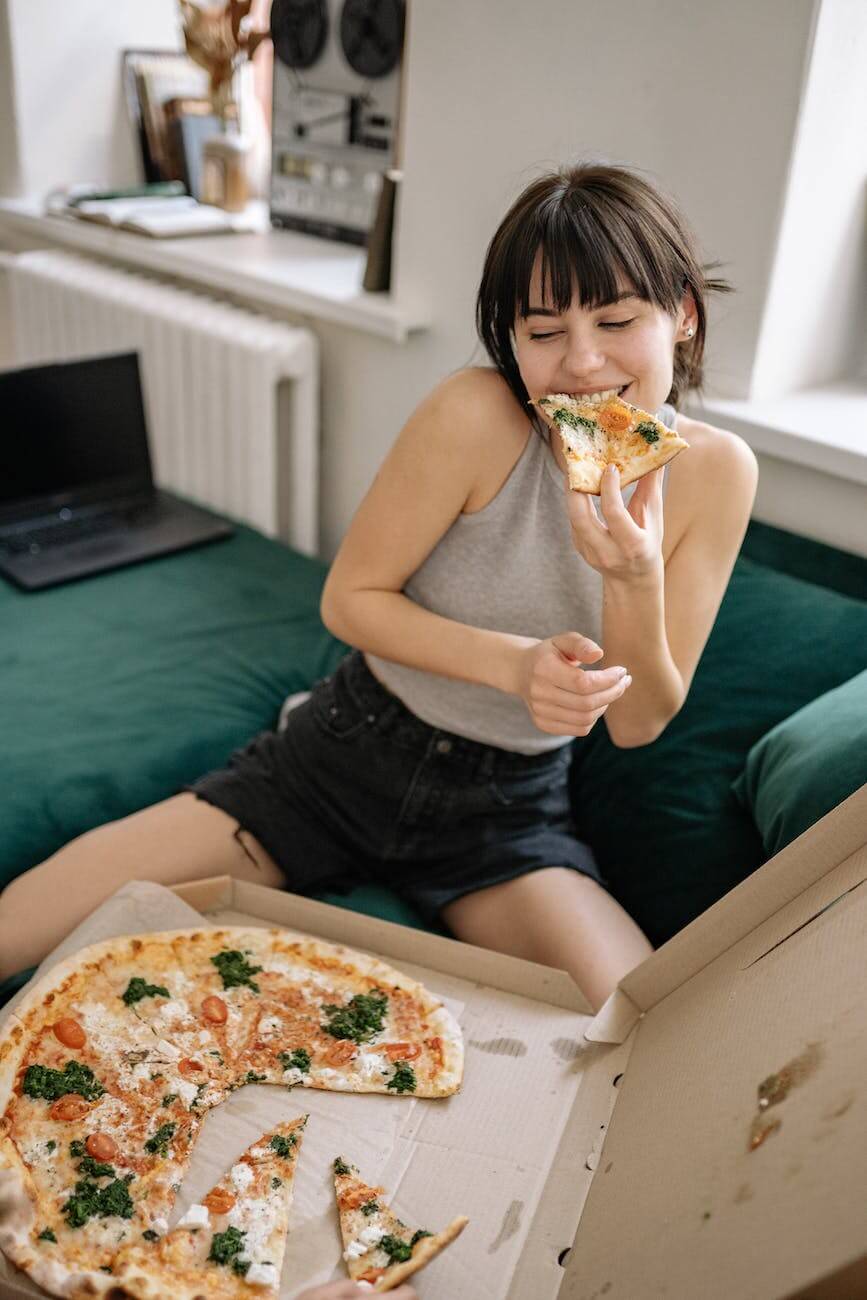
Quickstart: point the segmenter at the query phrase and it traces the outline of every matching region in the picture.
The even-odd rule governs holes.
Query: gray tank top
[[[602,644],[602,577],[575,551],[564,503],[564,477],[548,444],[533,430],[524,449],[499,493],[481,511],[460,515],[404,587],[403,593],[425,609],[470,626],[543,639],[567,631],[577,631]],[[533,755],[561,747],[572,738],[547,734],[536,728],[522,699],[488,686],[455,680],[366,654],[367,661],[375,676],[419,718],[436,728],[503,749]],[[675,409],[665,404],[657,416],[673,428]],[[629,484],[622,495],[628,501],[636,484]],[[663,494],[667,488],[668,465],[664,467]]]

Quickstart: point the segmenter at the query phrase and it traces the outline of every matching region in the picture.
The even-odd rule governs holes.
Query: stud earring
[[[694,333],[694,329],[692,326],[688,326],[685,332],[688,339],[692,338]]]

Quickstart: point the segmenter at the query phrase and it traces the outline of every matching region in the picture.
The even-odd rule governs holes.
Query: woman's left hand
[[[589,494],[572,490],[566,485],[568,511],[575,548],[590,565],[604,576],[626,582],[642,581],[662,571],[663,507],[662,487],[663,468],[656,469],[639,479],[627,507],[621,494],[619,471],[612,465],[602,475],[600,498],[604,519],[599,517]]]

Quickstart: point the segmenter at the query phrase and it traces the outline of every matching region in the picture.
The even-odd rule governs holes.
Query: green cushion
[[[224,761],[232,750],[275,721],[282,698],[330,672],[345,650],[322,626],[317,609],[326,567],[244,527],[230,540],[37,593],[24,593],[0,581],[0,669],[4,679],[3,730],[6,741],[0,749],[0,887],[81,832],[170,796],[185,783]]]
[[[773,855],[867,782],[867,669],[847,683],[819,697],[772,729],[748,752],[745,768],[732,787],[736,797],[753,815],[768,855]]]
[[[739,557],[683,709],[654,743],[635,749],[618,749],[610,742],[603,722],[575,744],[571,782],[578,834],[593,846],[612,893],[639,923],[655,946],[661,944],[762,864],[768,855],[755,824],[730,789],[752,747],[767,731],[818,696],[840,685],[864,668],[864,648],[867,643],[867,603]],[[862,588],[867,564],[861,560]]]

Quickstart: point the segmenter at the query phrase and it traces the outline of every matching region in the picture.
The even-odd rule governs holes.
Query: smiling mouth
[[[567,395],[579,400],[592,403],[596,403],[608,400],[614,397],[620,397],[630,385],[630,381],[620,387],[584,393],[576,392]]]

